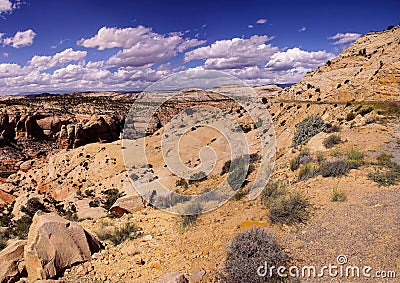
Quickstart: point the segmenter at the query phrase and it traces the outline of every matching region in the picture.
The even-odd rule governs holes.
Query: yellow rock
[[[252,227],[268,227],[269,225],[269,223],[265,221],[260,221],[246,220],[240,224],[239,229],[240,231],[247,230]]]
[[[150,268],[152,268],[160,270],[162,269],[162,266],[160,262],[158,261],[154,261],[149,264]]]

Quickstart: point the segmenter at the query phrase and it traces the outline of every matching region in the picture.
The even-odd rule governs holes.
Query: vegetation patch
[[[296,146],[304,144],[308,142],[311,138],[317,134],[326,130],[326,125],[323,119],[318,115],[311,115],[306,118],[297,124],[292,143],[293,146]]]
[[[377,158],[377,164],[380,168],[376,168],[374,172],[368,174],[369,179],[375,182],[380,186],[389,186],[397,184],[400,180],[400,165],[392,161],[392,155],[382,154]]]
[[[263,228],[257,227],[242,232],[235,236],[228,247],[226,260],[225,264],[226,268],[226,282],[266,282],[266,279],[258,275],[257,270],[260,265],[266,264],[269,266],[285,266],[288,258],[284,251],[278,243],[275,234],[272,232]],[[267,278],[272,282],[278,282],[280,278],[274,269],[273,275]]]
[[[300,223],[305,223],[309,219],[310,215],[310,211],[311,205],[306,197],[301,192],[297,191],[290,192],[282,182],[276,183],[272,182],[266,186],[262,192],[261,196],[261,200],[262,204],[268,208],[268,215],[271,222],[277,224],[281,224],[292,225]]]
[[[290,169],[293,171],[297,170],[300,166],[300,165],[308,163],[312,161],[312,158],[309,150],[308,149],[304,149],[299,152],[298,156],[297,156],[290,161]]]
[[[334,202],[343,202],[347,200],[347,198],[346,194],[343,190],[339,190],[336,188],[334,188],[331,195],[331,201]]]
[[[326,148],[331,148],[338,144],[342,141],[340,136],[337,134],[332,134],[323,140],[323,144],[325,147]]]
[[[116,227],[112,225],[104,225],[104,222],[102,228],[97,231],[96,233],[100,241],[107,241],[107,240],[114,244],[116,246],[129,239],[130,240],[137,238],[139,230],[136,224],[130,221],[125,223],[118,227]]]

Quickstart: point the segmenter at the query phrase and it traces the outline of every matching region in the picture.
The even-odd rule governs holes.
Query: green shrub
[[[7,234],[3,232],[0,232],[0,251],[7,247],[7,243],[8,239],[9,239]]]
[[[368,114],[374,110],[375,109],[371,106],[366,106],[368,107],[364,107],[358,110],[358,114],[363,115],[361,116],[366,116],[364,115]]]
[[[111,230],[104,229],[96,233],[100,241],[110,240],[108,241],[110,241],[116,246],[128,239],[133,239],[137,238],[138,234],[138,230],[139,230],[136,224],[132,222],[126,222],[128,223],[124,223],[121,227],[115,227]]]
[[[331,199],[332,202],[343,202],[347,200],[347,198],[346,194],[343,190],[339,190],[336,188],[334,188],[332,192]]]
[[[183,188],[186,189],[188,188],[188,184],[186,180],[182,178],[181,178],[177,180],[175,184],[177,186],[178,188],[178,186]]]
[[[291,225],[299,223],[305,223],[309,219],[310,215],[310,204],[307,198],[299,191],[287,193],[277,198],[275,201],[271,202],[268,208],[269,210],[269,217],[272,223]]]
[[[118,199],[124,195],[124,193],[120,193],[118,189],[108,189],[101,192],[104,196],[104,197],[101,202],[102,202],[103,205],[102,206],[107,210],[109,210],[112,206]]]
[[[172,207],[179,203],[182,203],[190,200],[190,196],[186,195],[176,194],[178,193],[171,192],[166,195],[162,196],[157,196],[154,203],[156,207],[164,209]]]
[[[373,181],[377,183],[380,186],[388,186],[395,185],[397,182],[398,180],[397,175],[390,171],[376,170],[374,171],[376,172],[370,173],[368,174],[368,178]]]
[[[320,172],[323,177],[339,177],[347,174],[351,168],[350,168],[349,164],[346,160],[340,159],[336,160],[334,160],[325,162],[320,168]]]
[[[312,158],[309,150],[307,149],[303,149],[297,156],[290,161],[290,167],[291,171],[293,171],[297,170],[300,166],[301,164],[305,164],[311,162],[312,160]]]
[[[23,206],[21,208],[21,212],[25,213],[26,214],[30,217],[32,218],[37,211],[49,212],[42,202],[36,197],[28,199],[26,206],[27,207]]]
[[[321,132],[326,130],[326,125],[321,117],[317,115],[311,115],[306,118],[296,125],[296,129],[294,135],[292,145],[296,146],[307,143],[312,137]]]
[[[203,208],[201,204],[198,202],[193,202],[186,206],[186,207],[182,216],[181,214],[182,220],[182,225],[183,227],[187,227],[190,225],[194,225],[194,224],[197,220],[198,216],[203,212]]]
[[[325,157],[323,153],[324,152],[318,151],[316,154],[318,164],[322,164],[325,160]]]
[[[27,238],[30,226],[32,223],[32,217],[25,215],[20,218],[21,219],[16,220],[12,226],[11,230],[11,234],[15,236],[20,239],[25,239]]]
[[[247,195],[247,192],[245,190],[241,189],[240,189],[238,190],[237,190],[233,196],[233,199],[237,201],[241,200],[243,198]]]
[[[257,270],[259,266],[266,264],[269,266],[285,266],[288,259],[288,257],[278,243],[274,233],[263,228],[257,227],[242,232],[235,236],[228,246],[227,255],[225,265],[226,266],[227,282],[239,283],[242,282],[250,283],[267,282],[272,282],[280,280],[280,279],[275,270],[272,277],[262,277],[258,275]]]
[[[323,145],[328,149],[333,147],[341,142],[341,138],[338,134],[334,134],[329,136],[323,140]]]
[[[298,178],[299,181],[304,181],[310,178],[312,178],[318,175],[319,173],[319,168],[316,166],[312,164],[303,164],[300,168]]]
[[[395,162],[392,161],[392,155],[382,154],[381,155],[377,157],[378,165],[381,166],[385,167],[383,171],[380,167],[379,169],[375,169],[375,172],[371,173],[369,173],[368,178],[373,181],[377,183],[381,186],[389,186],[397,184],[400,180],[400,165]]]
[[[275,182],[269,181],[265,188],[262,190],[261,195],[261,203],[266,206],[268,206],[278,198],[287,193],[287,191],[283,182]]]
[[[189,177],[189,184],[196,183],[196,182],[200,182],[206,179],[207,177],[206,173],[202,171],[195,173]]]
[[[348,159],[351,160],[363,160],[364,156],[364,153],[355,148],[351,148],[347,153]]]
[[[354,112],[349,112],[346,117],[346,121],[350,121],[354,119],[355,117],[356,116]]]

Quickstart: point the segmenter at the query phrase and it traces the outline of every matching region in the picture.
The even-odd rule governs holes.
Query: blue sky
[[[276,83],[292,83],[298,81],[304,74],[331,59],[360,36],[368,32],[384,30],[389,25],[399,24],[400,1],[220,1],[88,1],[0,0],[0,95],[34,92],[56,92],[85,90],[136,90],[145,88],[150,83],[178,71],[188,69],[210,69],[228,72],[253,85]]]

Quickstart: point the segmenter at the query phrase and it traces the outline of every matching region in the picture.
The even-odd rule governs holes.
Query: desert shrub
[[[360,108],[358,111],[358,115],[359,114],[363,116],[366,116],[364,115],[368,114],[374,110],[375,109],[371,106],[367,106],[367,107]]]
[[[227,282],[238,283],[245,282],[252,283],[276,281],[279,280],[278,275],[274,272],[272,277],[262,277],[258,275],[257,270],[259,266],[266,264],[269,266],[285,266],[288,257],[278,243],[274,233],[263,228],[257,227],[242,232],[235,236],[228,246],[226,261],[225,266],[226,266]]]
[[[68,210],[65,213],[64,218],[70,221],[77,222],[79,221],[79,218],[76,211]]]
[[[346,160],[342,159],[336,159],[338,160],[334,160],[328,161],[321,165],[320,170],[320,174],[324,177],[339,177],[347,174],[351,168],[350,168],[349,164]]]
[[[199,215],[203,212],[203,208],[201,204],[198,202],[193,202],[186,206],[186,207],[182,216],[181,214],[182,220],[182,226],[184,227],[188,227],[189,225],[193,225],[196,221]]]
[[[334,188],[332,192],[331,199],[332,202],[343,202],[347,200],[347,198],[346,194],[343,190],[339,190],[336,188]]]
[[[136,224],[132,222],[129,222],[125,223],[119,227],[115,227],[112,229],[103,229],[100,231],[96,233],[99,238],[100,242],[101,241],[109,240],[110,241],[116,246],[128,239],[133,239],[137,238],[138,234],[138,230],[139,230]]]
[[[312,164],[310,164],[306,163],[308,164],[303,164],[300,168],[298,178],[299,181],[304,181],[310,178],[312,178],[318,175],[319,173],[319,168],[316,166]]]
[[[49,212],[42,202],[37,198],[36,197],[28,199],[26,206],[22,206],[21,208],[21,212],[23,212],[32,218],[37,211]]]
[[[10,230],[10,234],[20,239],[25,239],[27,238],[30,226],[32,223],[32,217],[25,215],[19,219],[14,222]]]
[[[341,139],[339,135],[338,134],[334,134],[329,136],[323,140],[323,145],[327,148],[331,148],[336,145],[340,143],[341,141]]]
[[[381,155],[377,157],[377,165],[378,165],[385,168],[384,169],[380,168],[379,169],[375,169],[375,172],[369,174],[368,177],[369,179],[374,181],[380,185],[384,186],[388,186],[397,184],[400,180],[400,165],[395,162],[392,161],[392,156],[387,154],[381,154]]]
[[[240,189],[236,191],[232,198],[237,201],[238,201],[244,198],[247,194],[247,192],[245,190],[241,189]]]
[[[398,181],[399,178],[398,177],[394,172],[390,170],[386,170],[386,171],[380,169],[376,169],[373,173],[369,173],[368,176],[369,179],[375,182],[380,186],[388,186],[395,185]]]
[[[120,190],[116,189],[108,189],[101,192],[104,196],[102,200],[101,199],[102,205],[106,210],[109,210],[112,206],[118,199],[124,195],[125,194],[118,191]]]
[[[301,164],[305,164],[311,162],[312,160],[312,158],[309,150],[307,149],[303,149],[297,156],[290,161],[290,169],[293,171],[297,170],[300,166]]]
[[[190,196],[186,195],[183,195],[172,192],[162,196],[156,196],[156,198],[154,202],[155,206],[161,208],[169,208],[175,206],[176,204],[185,202],[190,200]]]
[[[240,188],[244,185],[246,177],[247,177],[247,172],[244,162],[243,164],[241,163],[240,165],[236,166],[234,170],[230,172],[227,178],[227,181],[228,183],[234,191],[238,190]]]
[[[326,133],[331,133],[338,132],[340,131],[340,127],[337,125],[327,125]]]
[[[84,192],[87,197],[95,197],[94,190],[92,189],[86,189]]]
[[[346,121],[352,121],[355,117],[356,116],[354,112],[349,112],[346,117]]]
[[[251,173],[252,169],[254,169],[254,166],[251,166],[261,158],[259,154],[258,153],[255,153],[251,154],[247,154],[236,158],[232,161],[230,160],[224,163],[220,175],[223,175],[230,172],[230,168],[232,172],[234,169],[242,164],[248,163],[249,165],[249,172],[247,173]]]
[[[291,225],[299,223],[305,223],[309,219],[310,215],[310,204],[307,198],[299,191],[287,193],[277,198],[275,201],[271,202],[268,208],[269,210],[269,217],[272,223]]]
[[[207,177],[206,173],[202,171],[195,173],[189,177],[189,184],[196,183],[196,182],[200,182],[206,179]]]
[[[311,115],[306,118],[297,124],[293,139],[293,143],[292,141],[293,146],[296,146],[307,143],[312,137],[321,132],[326,130],[326,126],[323,120],[320,116],[316,115]]]
[[[7,242],[9,238],[7,234],[8,233],[2,232],[0,232],[0,251],[7,247]]]
[[[351,148],[347,153],[348,159],[351,160],[363,160],[364,156],[364,153],[355,148]]]
[[[186,180],[182,178],[181,178],[177,180],[175,184],[177,186],[178,188],[178,186],[183,188],[186,189],[188,188],[188,184]]]
[[[316,156],[318,164],[322,164],[325,160],[325,156],[324,156],[323,152],[319,151],[316,153]]]
[[[262,191],[261,194],[261,203],[266,206],[268,206],[278,198],[287,193],[287,191],[283,182],[275,182],[269,181],[268,183]]]
[[[201,203],[205,202],[214,201],[219,201],[223,200],[223,195],[218,192],[218,190],[213,190],[206,188],[202,193],[202,194],[197,197],[197,201]]]

